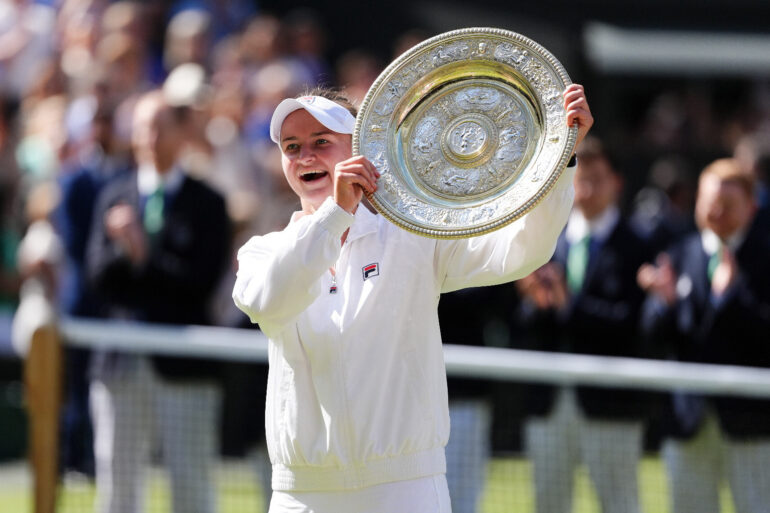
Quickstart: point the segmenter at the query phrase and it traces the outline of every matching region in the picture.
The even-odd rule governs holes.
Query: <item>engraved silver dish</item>
[[[486,233],[507,225],[532,209],[549,191],[561,174],[574,150],[577,128],[567,127],[562,92],[572,82],[563,67],[543,46],[515,32],[492,28],[467,28],[441,34],[423,42],[406,52],[387,67],[369,89],[357,118],[353,136],[353,155],[365,155],[381,173],[377,191],[368,197],[373,206],[385,217],[402,228],[431,238],[464,238]]]

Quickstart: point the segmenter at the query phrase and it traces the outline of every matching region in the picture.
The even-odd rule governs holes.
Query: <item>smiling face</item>
[[[332,176],[336,164],[351,157],[352,153],[351,145],[352,139],[351,135],[334,132],[323,125],[304,109],[300,109],[293,112],[286,117],[281,128],[280,145],[282,156],[282,167],[287,180],[293,191],[299,196],[304,212],[310,214],[320,207],[326,198],[333,195],[333,183]]]

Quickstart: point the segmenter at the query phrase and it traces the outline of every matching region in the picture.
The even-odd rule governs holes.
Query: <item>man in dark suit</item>
[[[699,231],[685,237],[659,258],[656,266],[646,265],[639,270],[639,284],[650,293],[644,309],[644,327],[651,340],[667,342],[670,357],[685,361],[770,367],[770,241],[764,224],[756,222],[755,178],[734,159],[720,159],[707,166],[700,175],[695,213]],[[737,512],[768,513],[770,508],[770,400],[733,397],[707,397],[686,393],[674,393],[670,405],[670,436],[664,445],[663,452],[669,474],[674,513],[694,511],[708,513],[720,511],[719,490],[722,479],[729,481]]]
[[[107,304],[109,317],[170,324],[208,324],[208,303],[228,261],[230,229],[223,198],[203,183],[186,175],[178,164],[178,157],[190,135],[190,109],[170,106],[160,90],[144,95],[135,106],[132,141],[137,171],[112,182],[99,194],[88,251],[87,269],[95,290]],[[92,367],[91,399],[94,421],[98,511],[112,513],[137,511],[142,503],[141,468],[149,460],[153,430],[157,427],[165,463],[169,469],[174,511],[178,513],[211,512],[215,510],[214,479],[209,471],[217,450],[216,430],[220,400],[216,365],[208,361],[184,358],[104,353],[95,356]]]
[[[639,309],[644,295],[635,282],[636,271],[645,259],[645,246],[620,215],[617,203],[623,182],[602,144],[596,138],[587,138],[578,150],[578,167],[575,177],[575,208],[558,242],[553,260],[518,284],[524,298],[522,306],[523,317],[532,337],[530,349],[614,356],[638,356],[640,352],[636,337]],[[528,419],[525,425],[525,446],[533,465],[537,512],[542,513],[566,513],[570,511],[574,472],[580,461],[587,466],[604,512],[639,512],[636,468],[641,454],[644,410],[635,392],[582,386],[568,387],[533,386],[527,396]]]
[[[61,199],[53,218],[64,249],[64,259],[58,286],[60,311],[65,315],[77,317],[100,317],[102,312],[86,278],[85,263],[89,234],[93,224],[93,211],[99,191],[111,180],[129,169],[128,155],[116,143],[112,126],[114,106],[107,99],[107,94],[96,87],[89,98],[97,104],[90,122],[90,128],[78,156],[63,169],[59,180]],[[89,388],[88,371],[91,353],[88,349],[71,346],[65,348],[65,387],[61,425],[61,448],[60,469],[73,470],[90,475],[94,472],[91,425],[89,413]]]

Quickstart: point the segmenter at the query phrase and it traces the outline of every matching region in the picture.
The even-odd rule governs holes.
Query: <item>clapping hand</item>
[[[656,296],[667,305],[672,305],[676,300],[676,283],[677,277],[668,255],[662,252],[656,260],[656,264],[643,264],[639,269],[637,275],[637,283],[643,290]]]
[[[142,228],[139,223],[136,211],[132,206],[124,204],[120,204],[112,207],[105,213],[104,220],[105,227],[108,238],[117,244],[134,264],[138,264],[144,261],[147,255],[147,242]]]
[[[561,309],[567,304],[569,297],[569,293],[567,288],[563,270],[561,266],[552,262],[546,264],[526,277],[518,281],[517,285],[521,294],[532,302],[539,310],[556,309]]]

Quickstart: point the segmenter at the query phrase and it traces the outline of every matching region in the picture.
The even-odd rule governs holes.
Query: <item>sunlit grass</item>
[[[534,498],[531,483],[530,465],[524,458],[494,458],[489,464],[487,485],[482,500],[481,513],[534,513]],[[240,462],[221,464],[217,474],[220,513],[259,513],[262,509],[261,492],[249,464]],[[643,460],[639,468],[640,490],[642,509],[645,513],[669,513],[667,484],[662,463],[658,458],[648,457]],[[60,494],[58,513],[89,513],[93,511],[94,493],[93,483],[84,479],[67,479]],[[0,484],[0,512],[32,513],[32,502],[28,479],[18,476],[12,480]],[[146,499],[147,513],[170,513],[170,500],[165,473],[159,469],[152,469],[148,479],[149,487]],[[600,513],[598,502],[590,479],[586,470],[581,467],[576,474],[573,505],[573,513]],[[726,488],[721,495],[722,503],[722,513],[733,513],[732,501],[729,492]],[[26,468],[20,467],[12,475],[26,473]]]

